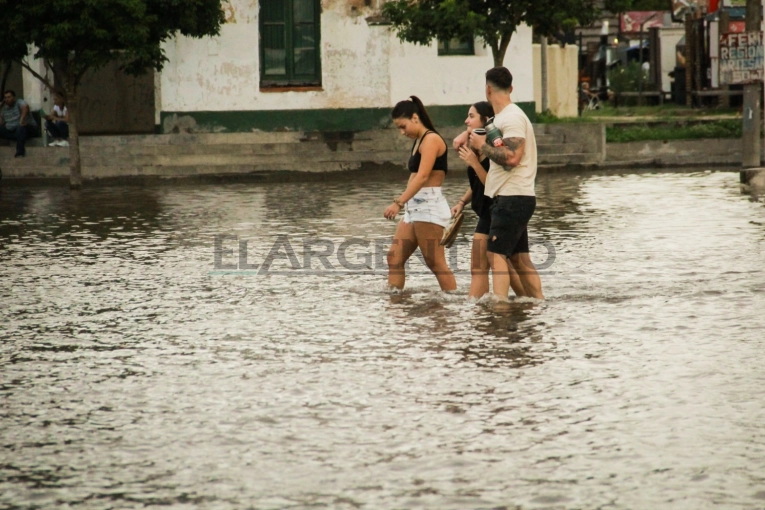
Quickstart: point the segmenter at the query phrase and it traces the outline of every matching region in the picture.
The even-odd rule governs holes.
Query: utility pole
[[[685,102],[688,107],[692,106],[692,97],[691,92],[693,88],[694,43],[695,44],[693,34],[694,20],[692,12],[690,10],[685,13],[685,46],[684,50],[685,64]]]
[[[742,137],[743,149],[743,168],[748,169],[761,167],[761,142],[760,129],[762,102],[761,93],[761,83],[744,84]],[[745,28],[747,33],[755,32],[760,33],[762,18],[762,0],[747,0]],[[752,178],[752,172],[743,171],[741,175],[741,181],[746,183]]]

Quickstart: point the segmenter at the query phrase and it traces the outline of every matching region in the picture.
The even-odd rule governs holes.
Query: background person
[[[480,101],[470,107],[465,123],[467,131],[457,137],[455,141],[460,158],[468,164],[467,172],[470,186],[457,203],[451,210],[453,216],[461,212],[468,203],[479,218],[474,233],[471,251],[471,283],[468,297],[479,298],[489,292],[489,268],[486,248],[491,218],[490,206],[491,202],[485,195],[484,185],[489,169],[490,161],[487,157],[468,147],[462,142],[467,140],[466,132],[469,136],[473,129],[484,127],[489,118],[495,116],[491,104],[486,101]],[[510,284],[517,296],[525,296],[523,287],[516,272],[510,267]],[[528,238],[526,233],[525,247],[528,252]]]
[[[26,155],[25,144],[28,137],[34,135],[37,131],[37,124],[30,112],[29,105],[22,99],[17,99],[14,90],[5,90],[2,106],[0,109],[0,138],[16,141],[16,148],[15,157],[23,157]]]
[[[53,111],[45,117],[45,121],[46,129],[54,141],[48,144],[50,146],[69,146],[68,138],[69,134],[69,113],[63,97],[59,94],[54,94],[54,104]]]
[[[493,293],[501,300],[506,300],[510,287],[510,265],[518,273],[526,296],[543,299],[541,281],[528,253],[516,253],[516,249],[525,231],[536,206],[535,189],[535,180],[537,168],[537,150],[533,126],[524,112],[511,101],[512,75],[505,67],[495,67],[486,72],[486,97],[496,113],[493,122],[502,134],[502,146],[487,145],[485,137],[470,133],[469,145],[492,160],[485,184],[485,194],[492,199],[491,221],[487,246],[489,264],[492,272]]]
[[[393,219],[405,206],[405,216],[398,224],[387,258],[389,268],[388,283],[391,288],[403,289],[405,284],[405,264],[416,249],[420,248],[427,266],[435,275],[443,291],[456,290],[456,280],[446,262],[444,248],[440,243],[444,229],[450,222],[451,216],[447,201],[440,190],[447,171],[447,145],[436,130],[420,99],[410,95],[410,99],[397,103],[391,113],[395,125],[403,135],[414,140],[408,163],[410,174],[406,188],[384,212],[384,218]]]

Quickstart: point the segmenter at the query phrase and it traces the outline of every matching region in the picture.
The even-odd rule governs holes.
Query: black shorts
[[[491,221],[491,212],[487,211],[483,216],[479,216],[479,219],[475,229],[475,233],[483,234],[488,236],[490,231]],[[514,248],[512,254],[523,253],[529,253],[529,241],[527,228],[524,228],[523,233]]]
[[[528,252],[528,240],[527,225],[535,209],[537,199],[533,196],[498,196],[494,198],[491,210],[491,220],[488,234],[489,238],[487,245],[487,250],[494,253],[498,253],[509,257],[515,253]]]

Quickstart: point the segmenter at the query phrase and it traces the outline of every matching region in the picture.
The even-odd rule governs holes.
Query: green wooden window
[[[438,41],[438,56],[447,55],[475,55],[474,44],[473,38],[464,39],[459,39],[455,38],[447,41]]]
[[[260,81],[262,86],[288,86],[321,85],[320,48],[320,0],[261,0],[260,17]]]

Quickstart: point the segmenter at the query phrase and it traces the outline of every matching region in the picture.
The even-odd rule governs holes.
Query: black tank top
[[[421,162],[421,155],[419,151],[419,146],[417,146],[418,141],[421,145],[421,141],[430,133],[434,133],[439,134],[434,131],[428,130],[419,140],[415,140],[412,149],[413,154],[410,157],[408,163],[408,169],[413,173],[417,173]],[[433,170],[436,171],[442,171],[446,173],[448,169],[447,159],[448,155],[448,150],[445,150],[443,154],[437,157],[434,163]],[[418,151],[414,152],[414,151],[416,146]]]
[[[472,193],[471,206],[472,210],[480,217],[490,214],[490,210],[491,200],[487,197],[485,197],[485,187],[475,171],[472,167],[468,167],[467,171]],[[481,163],[482,167],[488,172],[490,166],[490,162],[489,158],[485,158]]]

